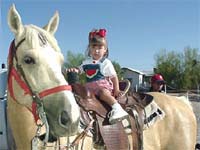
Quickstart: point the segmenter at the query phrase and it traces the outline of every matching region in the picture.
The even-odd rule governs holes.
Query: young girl
[[[84,61],[82,63],[79,67],[80,68],[74,68],[68,69],[68,72],[72,71],[73,72],[83,73],[83,71],[86,75],[86,81],[87,79],[86,87],[91,91],[95,93],[101,100],[105,102],[113,108],[109,114],[109,121],[112,125],[113,124],[124,119],[128,116],[128,112],[124,111],[120,104],[119,104],[115,98],[119,96],[123,93],[119,90],[119,83],[117,75],[113,65],[109,59],[107,58],[108,56],[108,47],[106,39],[106,30],[104,29],[98,29],[100,30],[95,29],[89,33],[89,43],[86,53],[87,51],[88,58]]]

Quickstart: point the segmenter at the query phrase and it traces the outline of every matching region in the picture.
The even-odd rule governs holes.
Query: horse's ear
[[[53,35],[54,35],[54,34],[57,30],[59,22],[59,13],[56,11],[54,15],[50,20],[48,24],[44,27],[42,28],[49,32]]]
[[[133,95],[140,104],[143,104],[141,105],[145,107],[153,101],[153,96],[150,95],[145,93],[137,93],[139,92],[135,93],[134,91]]]
[[[146,106],[152,102],[153,100],[153,96],[152,96],[148,94],[142,93],[144,94],[141,94],[142,101],[145,103],[145,107]]]
[[[23,26],[20,15],[19,14],[16,9],[14,4],[13,3],[9,10],[8,15],[8,24],[11,30],[15,35],[18,34],[22,33],[23,29]]]

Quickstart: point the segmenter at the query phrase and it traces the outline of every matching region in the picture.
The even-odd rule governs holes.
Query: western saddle
[[[68,81],[72,86],[73,91],[76,98],[76,100],[80,107],[81,115],[81,123],[86,129],[76,138],[79,139],[84,138],[89,130],[92,132],[93,142],[95,148],[99,147],[104,147],[108,150],[126,150],[130,149],[130,144],[128,139],[128,135],[124,129],[123,121],[118,122],[114,124],[110,124],[107,115],[110,111],[111,107],[102,101],[98,99],[98,97],[85,88],[85,87],[77,82],[77,75],[71,72],[68,75]],[[117,99],[123,108],[128,112],[129,116],[127,120],[129,122],[131,130],[132,140],[132,150],[143,150],[143,122],[142,115],[144,107],[152,101],[153,97],[147,94],[133,93],[129,92],[130,84],[129,80],[125,80],[119,82],[120,89],[124,94]],[[80,140],[76,140],[77,143]],[[77,144],[76,142],[72,144]]]

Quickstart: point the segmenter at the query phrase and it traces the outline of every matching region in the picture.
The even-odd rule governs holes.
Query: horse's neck
[[[8,92],[8,106],[7,111],[8,115],[9,123],[12,129],[12,131],[15,141],[16,145],[18,149],[22,148],[23,149],[30,149],[31,147],[30,148],[31,141],[34,136],[36,132],[36,126],[32,113],[25,107],[19,104],[10,97]]]

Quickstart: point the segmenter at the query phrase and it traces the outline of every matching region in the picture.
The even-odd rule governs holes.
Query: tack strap
[[[69,85],[62,85],[60,86],[59,86],[45,90],[39,93],[39,97],[42,98],[51,94],[60,92],[65,90],[70,91],[72,91],[72,87]]]
[[[10,72],[10,76],[8,82],[8,90],[10,93],[10,95],[16,102],[17,100],[14,94],[13,85],[13,79],[17,82],[20,87],[24,90],[24,95],[28,95],[33,96],[29,88],[25,82],[21,78],[21,77],[17,71],[14,67],[12,67]],[[49,95],[57,93],[63,91],[71,91],[72,89],[70,85],[62,85],[48,89],[45,90],[40,92],[38,95],[39,99],[41,99]],[[36,111],[37,111],[36,107],[36,105],[37,107],[36,102],[33,101],[32,105],[32,109],[31,111],[33,114],[36,122],[38,119],[38,117]]]
[[[59,85],[59,86],[48,89],[45,89],[45,90],[38,93],[33,91],[32,91],[31,87],[28,82],[26,78],[25,74],[22,67],[18,64],[18,60],[16,54],[17,49],[21,44],[21,43],[25,41],[25,39],[22,39],[17,45],[15,48],[14,39],[12,42],[10,46],[8,60],[9,58],[9,65],[8,84],[8,90],[10,93],[10,95],[16,102],[17,100],[14,94],[13,85],[13,79],[17,82],[20,87],[24,90],[24,95],[29,95],[33,98],[32,109],[31,111],[33,114],[36,122],[38,120],[37,109],[37,105],[41,105],[42,104],[41,99],[49,95],[57,93],[63,91],[71,91],[72,89],[70,85]],[[13,65],[13,58],[15,58],[17,65],[16,63],[17,70]]]

